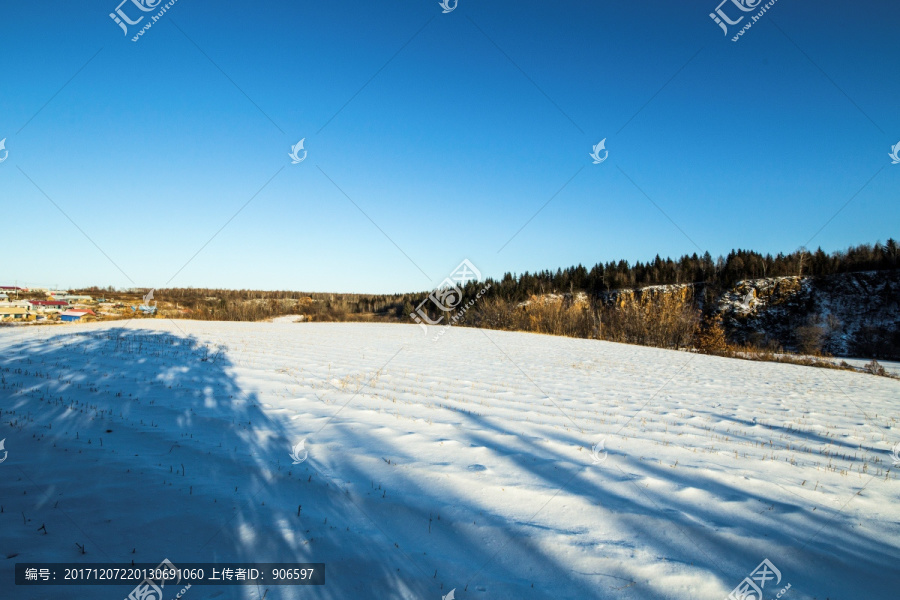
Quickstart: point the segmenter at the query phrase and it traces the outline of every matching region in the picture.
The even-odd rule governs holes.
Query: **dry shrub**
[[[615,306],[604,307],[602,335],[603,339],[627,343],[666,348],[691,346],[699,324],[699,311],[694,307],[692,299],[688,294],[662,293],[644,293],[618,299]]]
[[[796,328],[795,335],[798,350],[803,354],[817,356],[821,354],[822,348],[826,333],[825,329],[818,324],[815,316],[810,316],[806,325]]]
[[[549,302],[529,305],[524,312],[527,316],[527,330],[540,333],[573,337],[595,337],[595,315],[590,306],[573,304],[565,302]]]
[[[469,324],[486,328],[530,332],[564,336],[588,338],[595,337],[598,331],[596,314],[590,305],[574,303],[568,300],[543,301],[539,298],[532,298],[529,304],[521,306],[517,302],[494,298],[485,298],[480,301]]]
[[[602,339],[612,341],[668,348],[690,346],[697,330],[699,315],[689,296],[673,294],[645,294],[620,298],[614,306],[595,303],[574,302],[571,298],[548,300],[533,296],[527,304],[497,298],[483,299],[479,304],[475,316],[468,324],[479,327],[540,333],[574,337]]]
[[[468,322],[470,325],[489,329],[506,330],[516,330],[518,324],[520,319],[515,303],[498,298],[483,298],[477,304],[472,317]]]
[[[709,354],[725,354],[729,349],[723,326],[720,318],[716,317],[709,317],[704,320],[703,326],[701,327],[697,336],[697,348],[702,352]]]
[[[873,375],[886,376],[886,370],[877,360],[873,359],[863,367],[863,370]]]

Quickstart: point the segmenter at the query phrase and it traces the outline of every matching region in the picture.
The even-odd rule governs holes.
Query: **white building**
[[[26,312],[30,312],[32,307],[31,302],[24,300],[16,300],[12,301],[7,301],[2,303],[3,308],[20,308],[25,309]]]

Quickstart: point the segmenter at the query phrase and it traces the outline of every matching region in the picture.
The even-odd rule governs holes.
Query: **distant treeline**
[[[801,249],[789,254],[763,254],[748,250],[733,250],[726,256],[713,259],[710,253],[685,255],[676,260],[656,256],[653,261],[630,263],[624,260],[599,263],[588,269],[582,265],[556,270],[520,274],[507,273],[499,280],[489,279],[490,287],[466,320],[466,325],[478,324],[500,328],[518,328],[524,325],[513,312],[515,304],[544,294],[586,292],[593,300],[611,291],[669,284],[703,283],[704,295],[711,296],[741,280],[768,277],[805,275],[820,276],[849,272],[900,268],[900,248],[893,238],[884,243],[864,244],[828,254],[820,248],[813,252]],[[385,321],[410,322],[410,315],[428,296],[429,292],[387,295],[308,293],[289,291],[228,290],[199,288],[170,288],[154,290],[162,315],[207,320],[255,321],[283,315],[302,314],[312,321]],[[116,291],[111,288],[89,288],[78,292],[129,302],[149,290]],[[485,286],[485,282],[470,282],[463,290],[463,298],[473,297]],[[429,302],[422,308],[436,318],[440,315]],[[594,329],[592,318],[578,329]]]
[[[715,289],[724,289],[741,280],[783,276],[820,276],[850,272],[893,269],[900,267],[900,248],[894,239],[890,239],[884,244],[864,244],[828,254],[819,247],[814,253],[802,248],[790,254],[766,255],[749,250],[733,250],[725,257],[712,258],[711,253],[685,255],[676,260],[656,256],[653,261],[630,263],[624,260],[599,263],[589,269],[581,265],[555,271],[544,271],[519,275],[508,273],[491,287],[489,296],[512,300],[524,300],[534,295],[583,291],[593,295],[620,289],[631,289],[655,285],[691,283],[704,283]]]
[[[258,321],[285,315],[303,315],[313,321],[344,321],[399,320],[404,301],[412,296],[406,295],[376,295],[354,294],[310,293],[283,290],[273,291],[216,289],[212,288],[166,288],[154,290],[153,302],[157,304],[159,316],[174,318],[187,318],[200,320],[245,321]],[[77,291],[128,305],[140,304],[148,289],[117,290],[110,288],[92,287]]]

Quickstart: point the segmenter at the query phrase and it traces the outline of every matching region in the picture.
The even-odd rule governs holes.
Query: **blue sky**
[[[487,276],[626,258],[631,261],[709,250],[713,256],[740,247],[775,253],[797,249],[846,206],[809,244],[831,250],[899,235],[900,165],[891,165],[887,153],[900,139],[900,53],[896,52],[900,7],[891,1],[812,4],[780,0],[735,43],[708,17],[718,2],[512,2],[460,2],[446,15],[437,2],[178,2],[135,43],[108,16],[119,2],[87,2],[4,3],[0,11],[0,134],[10,155],[0,166],[0,204],[6,253],[0,279],[34,285],[144,287],[188,286],[380,293],[431,289],[467,257]],[[603,137],[610,157],[596,166],[587,154]],[[294,166],[287,153],[304,137],[307,159]],[[140,13],[129,0],[122,8],[134,20]],[[741,13],[730,3],[722,8],[735,18]]]

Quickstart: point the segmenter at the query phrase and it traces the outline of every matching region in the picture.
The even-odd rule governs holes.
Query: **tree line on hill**
[[[498,280],[467,283],[461,291],[466,301],[487,288],[459,325],[600,339],[664,347],[705,347],[711,352],[727,343],[727,334],[710,314],[720,294],[742,280],[786,276],[824,276],[851,272],[892,270],[900,267],[900,248],[893,238],[884,243],[863,244],[830,253],[800,249],[791,253],[773,255],[739,249],[713,259],[710,253],[685,255],[676,260],[657,256],[651,261],[630,263],[624,260],[599,263],[588,269],[582,265],[551,271],[507,273]],[[367,294],[339,294],[193,288],[173,288],[154,291],[160,305],[159,316],[208,320],[256,321],[284,315],[302,315],[308,321],[372,321],[410,323],[412,314],[420,309],[433,320],[450,317],[428,300],[429,292],[387,295]],[[630,302],[613,302],[616,293],[653,286],[696,283],[683,295],[636,294]],[[83,293],[98,293],[127,302],[148,290],[120,292],[108,289],[88,288]],[[540,300],[551,294],[566,295],[560,302],[545,302]],[[583,293],[582,300],[575,302],[577,294]]]
[[[495,329],[535,332],[671,348],[693,347],[712,353],[766,353],[774,357],[791,348],[810,354],[819,354],[824,330],[814,314],[802,315],[788,340],[763,335],[760,343],[739,342],[717,312],[719,299],[740,281],[781,276],[803,276],[822,277],[844,273],[895,270],[900,266],[900,248],[892,238],[884,244],[864,244],[828,254],[820,248],[813,253],[802,248],[790,254],[767,255],[747,250],[734,250],[727,255],[713,260],[709,253],[686,255],[677,260],[657,256],[653,261],[630,264],[626,261],[599,263],[589,270],[582,266],[518,275],[507,273],[498,281],[489,280],[490,288],[466,314],[462,325]],[[889,327],[865,353],[880,358],[900,358],[900,331]],[[463,298],[471,298],[484,287],[485,283],[469,282],[463,292]],[[428,297],[422,294],[407,301],[401,314],[408,314]],[[442,316],[431,301],[421,305],[433,322]],[[651,287],[685,284],[678,290]]]
[[[719,256],[715,261],[709,253],[685,255],[676,260],[656,256],[653,261],[631,263],[624,260],[596,264],[589,270],[582,265],[551,271],[547,270],[519,275],[507,273],[491,287],[490,295],[520,301],[534,295],[583,291],[596,296],[614,290],[639,288],[648,286],[690,283],[704,283],[719,289],[727,288],[742,280],[784,276],[820,276],[842,273],[875,270],[896,269],[900,264],[900,247],[893,238],[884,243],[864,244],[828,254],[819,247],[814,253],[802,248],[790,254],[765,255],[751,250],[733,250],[725,257]]]
[[[657,256],[651,261],[630,263],[625,260],[598,263],[589,269],[581,265],[550,271],[526,272],[520,275],[506,273],[499,280],[489,279],[490,287],[482,298],[521,303],[534,296],[582,292],[597,298],[613,291],[659,285],[704,283],[710,294],[729,288],[740,280],[785,276],[821,276],[839,273],[893,269],[900,267],[900,245],[892,238],[885,243],[863,244],[829,254],[819,248],[812,253],[803,248],[791,253],[774,255],[739,249],[713,259],[710,253],[685,255],[676,260]],[[301,293],[296,291],[231,290],[199,288],[171,288],[155,290],[156,299],[165,303],[166,308],[180,311],[189,318],[215,320],[257,320],[290,314],[305,314],[312,320],[370,320],[405,321],[430,292],[385,295],[373,294]],[[115,291],[111,288],[93,288],[77,291],[130,302],[148,290]],[[469,282],[463,289],[463,297],[472,297],[485,286],[485,282]]]

